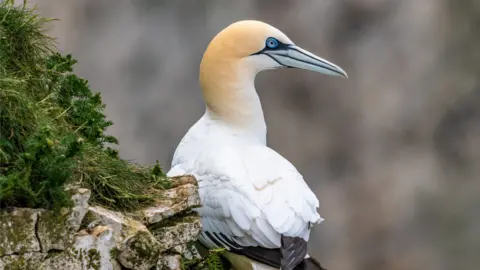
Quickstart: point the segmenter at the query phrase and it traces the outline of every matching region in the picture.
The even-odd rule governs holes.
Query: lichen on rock
[[[186,216],[177,219],[170,222],[166,222],[160,226],[150,228],[154,236],[160,244],[163,252],[171,248],[180,244],[186,244],[190,242],[195,241],[202,228],[199,216],[194,214]]]
[[[61,213],[49,210],[44,210],[40,212],[38,216],[37,232],[38,238],[41,244],[42,252],[47,252],[52,249],[59,250],[63,250],[68,247],[71,241],[73,241],[73,233],[69,231],[66,220],[67,220],[67,216]]]
[[[89,200],[91,196],[91,190],[84,188],[77,188],[73,190],[73,197],[72,195],[73,206],[68,217],[67,221],[68,225],[72,231],[78,231],[85,216],[89,209]]]
[[[130,269],[148,270],[152,268],[156,263],[160,257],[161,251],[160,246],[154,237],[147,231],[141,231],[143,232],[138,232],[135,236],[128,239],[121,245],[117,258],[122,265]]]
[[[12,254],[20,254],[30,252],[40,252],[40,244],[36,235],[36,226],[39,210],[24,208],[15,208],[13,209],[4,209],[0,210],[0,256]]]
[[[147,224],[152,224],[160,222],[164,219],[175,215],[181,212],[187,211],[193,208],[200,206],[201,203],[196,180],[193,176],[187,175],[172,178],[171,182],[172,184],[172,188],[165,191],[161,194],[163,198],[162,200],[158,200],[154,206],[137,211],[137,215]]]
[[[107,228],[96,235],[92,234],[82,234],[75,236],[75,243],[65,251],[55,254],[44,261],[41,266],[42,270],[66,269],[105,270],[120,270],[121,266],[115,259],[111,257],[111,250],[115,248],[116,244],[113,235],[113,231],[111,228]]]
[[[100,206],[89,206],[87,215],[91,222],[88,226],[91,226],[91,224],[99,225],[103,225],[111,227],[114,231],[114,236],[119,243],[123,242],[124,240],[133,236],[140,231],[148,231],[147,227],[142,223],[134,219],[119,212],[110,210]]]
[[[0,269],[7,270],[21,270],[38,269],[38,265],[44,260],[47,255],[46,253],[29,252],[18,255],[8,255],[0,257]]]
[[[69,209],[62,209],[58,211],[39,209],[13,208],[8,211],[4,210],[0,212],[0,265],[0,269],[38,269],[45,270],[62,269],[115,270],[125,268],[131,269],[148,270],[154,267],[158,269],[180,269],[181,257],[186,255],[190,243],[195,241],[201,229],[200,217],[195,213],[189,211],[189,207],[183,208],[177,215],[162,219],[159,223],[146,225],[135,219],[135,214],[121,213],[98,206],[88,206],[89,192],[83,189],[73,194],[75,204]],[[187,183],[167,191],[172,201],[180,198],[188,200],[196,200],[188,198],[198,196],[198,190],[189,190],[198,187]],[[169,208],[165,204],[158,207]],[[17,268],[20,264],[24,268]],[[178,205],[173,202],[169,205]]]
[[[164,256],[158,260],[157,264],[154,269],[155,270],[182,270],[182,257],[179,255],[166,255]]]
[[[83,219],[88,210],[89,205],[88,202],[91,193],[88,189],[82,188],[74,189],[72,197],[73,205],[70,209],[63,208],[62,211],[44,210],[39,212],[38,216],[37,233],[41,246],[43,252],[47,252],[51,250],[64,250],[73,243],[74,234],[79,229]]]

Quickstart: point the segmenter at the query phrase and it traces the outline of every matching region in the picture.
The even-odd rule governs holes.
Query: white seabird
[[[257,73],[264,70],[286,67],[305,69],[329,75],[348,77],[346,73],[339,67],[297,46],[281,31],[263,22],[248,20],[233,23],[214,37],[204,54],[201,62],[199,78],[207,111],[188,131],[175,151],[169,176],[188,174],[194,175],[198,181],[202,207],[196,209],[202,218],[203,230],[199,238],[200,242],[209,248],[227,248],[225,255],[235,269],[323,269],[320,264],[307,255],[307,247],[311,226],[323,220],[317,212],[319,201],[307,185],[302,176],[290,162],[266,145],[266,125],[260,101],[254,86],[254,80]]]

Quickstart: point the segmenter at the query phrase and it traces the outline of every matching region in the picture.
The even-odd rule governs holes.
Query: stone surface
[[[122,265],[127,268],[132,269],[144,270],[148,270],[155,266],[157,262],[160,255],[160,245],[152,235],[149,231],[141,231],[134,236],[126,240],[121,246],[117,258]]]
[[[172,254],[173,253],[181,255],[187,251],[187,244],[182,244],[174,246],[169,250]]]
[[[192,184],[198,186],[198,184],[196,178],[192,175],[183,175],[179,176],[171,177],[171,181],[173,189],[174,188],[183,185],[188,184]]]
[[[55,254],[46,259],[43,263],[40,264],[39,269],[42,270],[70,269],[73,270],[81,269],[83,270],[83,264],[81,260],[82,259],[76,258],[77,254],[71,253],[70,254],[70,250],[67,250],[67,251],[60,253]]]
[[[73,207],[69,216],[68,217],[67,222],[70,227],[71,231],[78,231],[85,216],[89,209],[89,205],[88,201],[91,195],[91,191],[87,189],[83,188],[76,189],[72,198],[73,203]]]
[[[73,207],[56,210],[13,208],[0,211],[0,269],[20,269],[51,270],[55,269],[88,270],[104,270],[137,269],[141,270],[160,269],[180,270],[182,257],[197,258],[190,250],[190,242],[195,241],[201,229],[200,218],[189,210],[201,204],[195,178],[187,175],[172,179],[172,188],[164,191],[162,195],[162,201],[158,201],[156,206],[133,213],[122,214],[99,206],[89,206],[90,190],[72,186],[67,189],[72,192]]]
[[[182,270],[182,259],[180,255],[164,255],[159,259],[157,264],[156,266],[156,270]]]
[[[117,258],[123,266],[132,269],[151,269],[155,264],[160,253],[159,244],[144,224],[120,213],[97,206],[93,207],[90,207],[86,217],[92,222],[88,227],[90,227],[92,223],[99,228],[103,226],[107,226],[113,229],[113,234],[117,245],[118,251]],[[91,233],[95,235],[95,231],[90,229]]]
[[[40,251],[40,245],[36,233],[35,228],[37,221],[39,211],[34,209],[20,208],[12,208],[14,209],[0,211],[0,256],[2,256],[16,253],[17,254]]]
[[[195,241],[202,228],[201,225],[200,218],[197,216],[186,216],[188,217],[183,217],[175,223],[171,224],[166,224],[163,226],[156,228],[151,228],[151,232],[160,244],[162,252],[180,244],[186,244],[190,242]]]
[[[73,240],[73,232],[70,231],[67,226],[67,216],[57,212],[44,210],[39,213],[38,217],[37,232],[38,238],[41,244],[42,252],[47,252],[52,249],[59,250],[63,250],[70,245]]]
[[[113,229],[106,226],[99,229],[94,228],[92,231],[100,232],[96,235],[92,234],[83,234],[75,236],[75,241],[72,247],[63,252],[55,254],[44,261],[40,267],[41,270],[73,269],[74,270],[78,269],[87,270],[121,270],[121,266],[117,261],[115,257],[116,244],[114,237]]]
[[[78,188],[73,191],[74,195],[72,197],[73,205],[71,209],[62,209],[66,211],[59,211],[59,212],[47,210],[40,212],[38,217],[37,232],[38,238],[41,244],[42,252],[47,252],[52,249],[57,250],[63,250],[72,244],[75,232],[79,229],[83,219],[88,210],[88,201],[91,194],[90,190],[82,188]]]
[[[202,258],[199,251],[198,251],[197,247],[193,244],[189,245],[187,245],[187,247],[185,251],[181,254],[185,259],[189,260],[200,259]]]
[[[113,229],[115,238],[118,243],[122,243],[126,239],[131,237],[136,234],[140,231],[148,231],[147,227],[142,223],[124,215],[122,213],[106,209],[102,207],[98,206],[90,206],[87,215],[87,219],[96,225],[103,225],[111,227]],[[90,224],[87,226],[91,226]]]
[[[178,181],[172,180],[174,187],[165,191],[162,195],[165,199],[157,202],[156,206],[141,210],[140,215],[144,223],[149,224],[157,223],[161,221],[165,218],[169,217],[192,208],[200,206],[201,203],[198,191],[198,186],[194,182],[196,178],[186,177],[180,177]]]
[[[46,253],[34,253],[30,252],[19,255],[7,255],[0,257],[0,269],[5,270],[18,270],[20,269],[25,270],[31,270],[38,269],[38,265],[44,260],[47,255]]]

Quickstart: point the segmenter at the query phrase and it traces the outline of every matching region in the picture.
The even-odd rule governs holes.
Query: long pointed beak
[[[347,74],[343,69],[338,66],[307,51],[295,45],[288,45],[283,48],[275,50],[267,50],[262,52],[272,58],[280,64],[287,67],[298,68],[317,72],[328,75],[336,76],[340,76],[348,78]]]

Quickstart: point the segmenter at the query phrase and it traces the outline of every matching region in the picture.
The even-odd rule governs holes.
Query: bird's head
[[[246,20],[233,23],[226,28],[214,37],[207,49],[202,60],[202,69],[211,64],[219,66],[226,63],[233,65],[242,65],[255,74],[263,70],[287,67],[290,68],[297,68],[314,71],[328,75],[348,77],[346,72],[338,66],[295,45],[286,35],[276,28],[268,24],[259,21],[251,20]]]
[[[252,111],[258,107],[251,104],[256,102],[256,94],[254,90],[254,80],[257,73],[264,70],[288,67],[309,70],[329,75],[347,77],[346,73],[342,68],[303,49],[296,45],[282,32],[269,24],[253,20],[245,20],[231,24],[215,36],[204,53],[200,67],[200,81],[207,106],[210,111],[222,116],[231,115],[253,115],[258,112]]]

